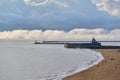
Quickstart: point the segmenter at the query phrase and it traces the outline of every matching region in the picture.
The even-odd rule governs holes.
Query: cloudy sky
[[[40,29],[44,30],[49,29],[68,30],[70,30],[76,28],[105,28],[110,29],[119,28],[120,24],[120,0],[1,0],[0,3],[0,29],[1,31],[5,30],[22,29]]]
[[[54,36],[58,36],[58,34],[63,35],[66,39],[68,36],[68,34],[74,34],[83,35],[83,34],[87,35],[87,33],[92,35],[88,37],[90,37],[97,34],[97,36],[101,34],[102,34],[102,37],[106,37],[106,35],[112,35],[120,32],[119,28],[120,26],[120,0],[0,0],[0,38],[10,38],[10,39],[14,37],[17,38],[22,38],[20,37],[27,39],[31,38],[31,36],[26,38],[27,37],[19,35],[21,34],[21,33],[27,35],[27,36],[33,33],[34,34],[36,34],[36,37],[34,36],[35,39],[39,34],[39,38],[43,37],[43,35],[48,36],[49,33],[53,35],[54,31],[58,33]],[[15,36],[13,35],[14,33],[16,34]],[[20,34],[17,34],[15,33],[19,33]],[[38,30],[40,31],[35,31]],[[53,31],[48,31],[51,30]],[[62,29],[62,33],[61,31]],[[67,34],[66,32],[67,30]],[[95,34],[94,32],[95,30]]]

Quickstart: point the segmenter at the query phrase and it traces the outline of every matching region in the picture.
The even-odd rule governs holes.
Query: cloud
[[[45,0],[41,2],[37,2],[29,0],[24,0],[25,4],[27,4],[33,6],[38,6],[48,4],[52,2],[52,0]]]
[[[66,3],[66,2],[58,0],[43,0],[38,2],[30,0],[24,0],[25,4],[33,6],[41,6],[49,4],[54,4],[59,6],[62,7],[66,8],[70,6]]]
[[[70,31],[67,32],[58,30],[48,30],[44,31],[40,30],[20,30],[6,31],[0,32],[0,39],[16,39],[31,40],[37,40],[35,39],[40,40],[92,40],[90,39],[94,37],[98,40],[120,40],[120,35],[117,35],[120,33],[120,29],[116,29],[109,31],[101,28],[99,29],[87,29],[81,28],[79,29],[74,29]]]
[[[69,6],[66,2],[55,0],[54,1],[53,3],[61,7],[68,8]]]
[[[99,10],[104,11],[108,13],[113,16],[119,16],[120,14],[120,0],[92,0],[92,3],[95,4],[98,9]]]

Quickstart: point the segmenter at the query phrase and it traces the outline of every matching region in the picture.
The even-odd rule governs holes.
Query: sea
[[[34,44],[33,45],[34,41],[26,40],[0,40],[0,80],[61,80],[66,77],[76,73],[87,69],[97,64],[103,60],[104,58],[101,54],[101,53],[88,49],[72,49],[64,48],[64,45],[60,44]]]

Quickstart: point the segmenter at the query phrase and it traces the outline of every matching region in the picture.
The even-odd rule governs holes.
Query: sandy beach
[[[98,49],[95,51],[101,52],[104,57],[104,60],[98,64],[93,67],[90,68],[86,70],[79,73],[77,73],[71,76],[69,76],[62,80],[120,80],[120,49]]]

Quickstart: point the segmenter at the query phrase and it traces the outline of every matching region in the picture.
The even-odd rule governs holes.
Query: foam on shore
[[[74,74],[85,70],[91,67],[92,67],[102,61],[104,58],[100,52],[95,52],[97,51],[89,50],[93,53],[90,54],[94,54],[96,57],[97,58],[89,62],[85,65],[81,66],[75,66],[70,70],[66,72],[64,72],[58,75],[46,77],[47,78],[39,79],[42,80],[61,80],[66,77],[70,76]]]

